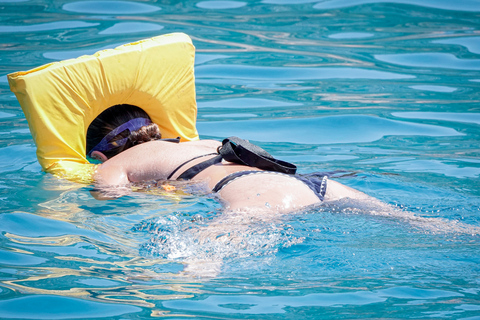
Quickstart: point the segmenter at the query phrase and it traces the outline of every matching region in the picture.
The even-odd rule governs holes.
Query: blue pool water
[[[376,319],[480,319],[480,93],[480,2],[475,0],[387,0],[139,1],[74,1],[0,0],[0,319],[140,319],[159,317],[170,319]],[[223,219],[220,205],[210,195],[172,197],[158,196],[153,188],[113,201],[94,201],[87,186],[63,181],[41,172],[27,122],[14,95],[9,90],[6,74],[165,33],[184,32],[191,36],[197,49],[196,72],[198,128],[202,138],[221,139],[232,134],[250,139],[280,158],[297,163],[301,172],[327,171],[343,183],[397,207],[386,213],[366,205],[352,208],[343,200],[311,210],[270,220],[255,216]]]

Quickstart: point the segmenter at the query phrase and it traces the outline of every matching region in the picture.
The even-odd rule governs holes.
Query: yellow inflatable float
[[[194,70],[194,59],[195,49],[189,37],[185,34],[175,33],[152,38],[101,51],[94,54],[73,59],[48,64],[28,71],[9,74],[8,78],[11,89],[15,94],[24,112],[37,148],[37,157],[43,169],[58,176],[76,181],[91,183],[94,167],[86,158],[86,132],[91,122],[101,113],[109,107],[120,104],[128,104],[138,106],[148,113],[154,123],[158,124],[164,138],[174,138],[179,136],[184,140],[197,140],[198,136],[195,123],[197,111],[195,95]]]

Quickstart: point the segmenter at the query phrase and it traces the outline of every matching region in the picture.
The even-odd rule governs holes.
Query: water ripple
[[[404,66],[415,67],[441,68],[463,70],[480,70],[480,59],[458,59],[455,55],[447,53],[405,53],[401,54],[381,54],[375,55],[375,58],[380,61]]]
[[[240,8],[247,5],[247,3],[246,2],[238,1],[201,1],[196,4],[197,7],[205,9],[233,9]]]
[[[442,290],[428,290],[409,287],[394,287],[375,291],[355,291],[336,293],[320,293],[301,295],[268,296],[254,295],[211,295],[204,299],[195,301],[191,300],[164,301],[163,305],[168,308],[182,310],[190,310],[228,314],[271,314],[284,313],[286,308],[313,307],[334,307],[338,308],[346,305],[361,306],[383,302],[389,298],[428,301],[457,297],[462,297],[463,295],[452,291]]]
[[[359,32],[341,32],[343,33],[338,33],[330,35],[329,34],[329,38],[336,39],[357,39],[373,37],[374,35],[373,33]]]
[[[106,35],[121,34],[132,33],[147,32],[154,31],[158,31],[164,28],[163,26],[156,24],[152,23],[138,22],[120,22],[122,23],[117,23],[111,27],[99,32],[99,34]]]
[[[394,162],[387,166],[381,166],[382,170],[403,172],[420,173],[434,173],[440,175],[462,179],[469,178],[476,178],[480,177],[480,168],[466,166],[465,163],[454,163],[450,160],[443,161],[439,160],[405,160],[407,161]]]
[[[51,319],[88,318],[111,317],[133,313],[141,312],[141,308],[124,304],[116,304],[95,302],[76,298],[63,297],[52,295],[34,295],[4,300],[0,301],[0,308],[2,311],[2,317],[29,319]],[[48,309],[41,307],[48,305]],[[72,318],[72,312],[74,315]]]
[[[444,39],[440,40],[432,41],[432,43],[445,44],[460,45],[467,48],[471,53],[480,54],[480,37],[476,36],[474,37],[462,37],[450,39]]]
[[[223,137],[225,132],[229,131],[231,135],[235,135],[255,141],[270,142],[284,142],[308,144],[355,143],[376,141],[386,136],[397,135],[432,136],[457,136],[462,134],[453,129],[445,127],[397,121],[362,115],[344,115],[342,116],[334,116],[314,118],[293,119],[257,120],[245,120],[214,122],[199,122],[197,126],[200,132],[208,136]],[[285,128],[290,128],[286,132]]]
[[[395,112],[391,114],[396,117],[412,119],[417,119],[438,120],[455,122],[468,123],[480,124],[480,113],[463,113],[457,112],[459,113],[447,112]]]
[[[114,43],[105,46],[83,49],[68,50],[60,51],[46,51],[43,55],[44,58],[55,60],[62,60],[74,58],[84,55],[91,55],[99,51],[108,49],[112,49],[124,43]]]
[[[126,1],[78,1],[64,4],[62,8],[66,11],[81,13],[94,14],[142,14],[155,12],[161,10],[161,8],[151,5],[136,2]]]
[[[447,10],[476,12],[480,11],[480,3],[475,0],[452,1],[450,0],[325,0],[314,5],[314,9],[336,9],[361,5],[382,3],[393,4],[406,4],[419,6],[423,7]]]
[[[23,25],[14,25],[8,26],[4,25],[0,25],[0,33],[13,33],[32,32],[36,32],[56,30],[72,29],[89,27],[98,26],[100,23],[94,23],[79,21],[71,20],[73,21],[60,21],[44,23],[39,24]]]
[[[360,68],[342,67],[335,68],[331,67],[310,68],[306,67],[302,68],[288,67],[245,66],[233,65],[227,66],[225,65],[207,65],[198,67],[196,73],[198,78],[237,79],[255,79],[256,81],[263,80],[273,80],[282,79],[282,81],[289,80],[304,80],[327,79],[375,79],[382,80],[405,79],[411,79],[416,77],[412,75],[404,74]]]
[[[238,109],[243,109],[247,107],[247,106],[255,108],[279,107],[282,108],[291,108],[295,107],[302,106],[302,104],[297,102],[292,102],[276,101],[267,99],[253,98],[233,98],[231,99],[226,99],[209,101],[205,101],[199,102],[199,108],[203,109],[208,108],[215,108]]]
[[[441,92],[450,93],[455,91],[459,89],[457,88],[447,86],[431,85],[415,85],[409,87],[416,90],[426,91],[437,92]]]

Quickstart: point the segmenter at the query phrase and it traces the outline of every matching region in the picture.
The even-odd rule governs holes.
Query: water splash
[[[132,230],[146,232],[150,238],[147,242],[143,244],[140,250],[140,255],[177,261],[185,263],[185,272],[196,275],[211,276],[218,274],[224,259],[240,259],[258,256],[272,256],[281,248],[285,248],[302,242],[304,238],[295,236],[294,232],[287,225],[271,221],[263,221],[250,213],[224,213],[212,219],[206,219],[199,215],[183,219],[177,214],[143,222],[135,226]]]

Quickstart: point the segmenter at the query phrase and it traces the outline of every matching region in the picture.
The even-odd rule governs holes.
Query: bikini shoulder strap
[[[199,173],[209,167],[213,165],[222,161],[222,157],[218,154],[217,156],[193,166],[185,171],[181,175],[176,178],[176,180],[187,180],[191,179]],[[211,155],[215,155],[215,153],[210,153],[212,154],[207,154],[196,157],[185,162],[175,169],[170,175],[167,179],[169,179],[183,166],[189,162],[202,157]]]

